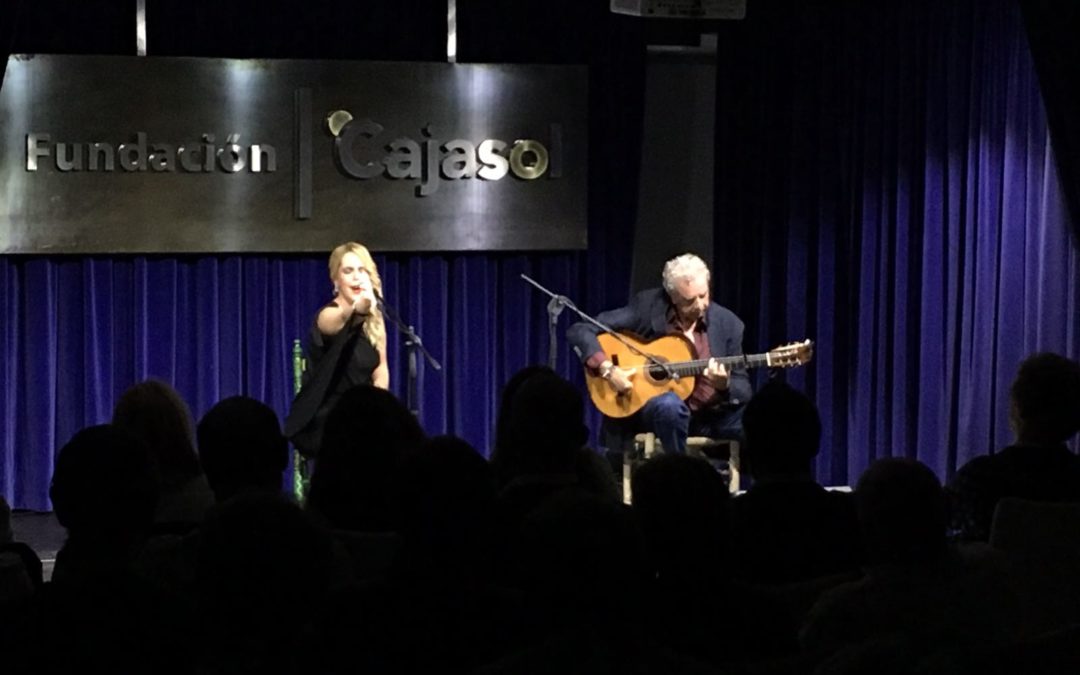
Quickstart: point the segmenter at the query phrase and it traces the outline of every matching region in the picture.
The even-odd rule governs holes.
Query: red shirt
[[[700,410],[708,406],[716,396],[716,390],[709,380],[703,375],[697,375],[694,388],[686,402],[689,408],[693,412]],[[708,339],[707,328],[705,316],[702,316],[695,324],[693,331],[693,341],[698,359],[708,359],[712,357]],[[668,314],[668,329],[673,334],[684,334],[679,324],[673,307]]]

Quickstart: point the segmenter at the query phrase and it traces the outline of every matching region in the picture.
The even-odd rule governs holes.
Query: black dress
[[[373,375],[380,362],[380,354],[363,333],[364,317],[353,315],[338,334],[330,336],[321,333],[316,322],[311,329],[307,351],[309,361],[302,388],[295,397],[285,424],[285,434],[302,454],[310,458],[317,455],[326,421],[335,404],[344,392],[355,386],[373,384]]]

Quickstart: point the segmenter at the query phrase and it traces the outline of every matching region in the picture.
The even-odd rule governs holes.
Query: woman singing
[[[386,358],[386,337],[384,320],[376,299],[382,295],[382,285],[374,260],[366,247],[354,242],[349,242],[336,247],[330,254],[329,271],[334,287],[334,298],[320,310],[310,334],[308,349],[309,363],[303,386],[293,402],[285,427],[285,433],[305,456],[314,457],[318,451],[326,418],[342,394],[356,385],[372,385],[385,389],[389,388],[389,371]]]

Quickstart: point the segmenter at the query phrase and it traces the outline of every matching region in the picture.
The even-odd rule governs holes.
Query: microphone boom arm
[[[644,358],[649,363],[663,369],[669,379],[677,382],[680,378],[669,366],[652,355],[642,351],[625,339],[612,328],[577,308],[575,304],[567,297],[552,292],[528,276],[522,273],[520,277],[524,280],[552,298],[548,308],[556,304],[571,310],[584,320],[594,325],[610,335],[634,353]]]

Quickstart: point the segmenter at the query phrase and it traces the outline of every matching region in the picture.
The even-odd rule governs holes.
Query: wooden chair
[[[740,443],[734,439],[719,439],[701,436],[689,436],[687,440],[687,454],[705,459],[721,459],[727,461],[730,474],[728,488],[733,495],[740,490],[739,457]],[[663,451],[662,445],[653,432],[635,434],[633,452],[623,453],[623,467],[622,474],[624,503],[632,504],[631,478],[634,467],[640,458],[647,459]]]

